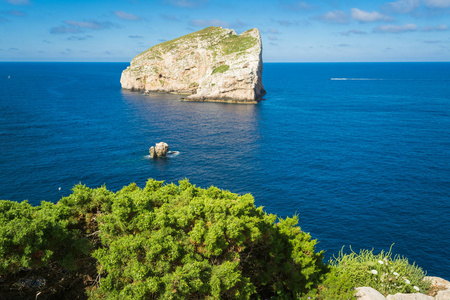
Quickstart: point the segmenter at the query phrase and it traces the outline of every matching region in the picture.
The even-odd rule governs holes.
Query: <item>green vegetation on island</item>
[[[224,40],[222,36],[224,34],[222,28],[210,26],[201,30],[182,36],[181,37],[158,44],[150,48],[135,57],[135,64],[143,59],[154,60],[162,60],[161,53],[166,53],[178,48],[181,46],[189,44],[196,40],[208,43],[212,45],[208,48],[212,50],[216,53],[220,53],[222,55],[228,55],[241,52],[255,46],[257,42],[256,38],[250,36],[245,32],[239,35],[229,34]]]
[[[323,263],[323,253],[315,250],[316,241],[297,226],[297,217],[282,219],[255,206],[252,195],[239,195],[213,187],[202,189],[183,179],[178,185],[149,180],[143,190],[134,183],[114,193],[103,187],[91,189],[80,184],[74,187],[71,195],[63,198],[56,204],[43,201],[40,206],[32,206],[26,202],[0,201],[0,298],[9,299],[33,298],[37,295],[70,299],[324,299],[352,299],[355,287],[362,284],[373,287],[383,293],[427,291],[429,283],[423,280],[425,273],[406,259],[397,257],[392,258],[390,252],[376,255],[369,251],[340,255],[328,263]]]
[[[213,70],[212,74],[219,73],[223,73],[230,69],[229,65],[222,65],[218,67]]]

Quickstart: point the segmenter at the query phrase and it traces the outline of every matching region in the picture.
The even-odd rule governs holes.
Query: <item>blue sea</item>
[[[326,258],[337,254],[344,245],[344,251],[364,249],[387,250],[394,244],[392,253],[406,256],[432,275],[450,279],[450,63],[264,63],[263,82],[267,93],[265,100],[256,105],[181,102],[179,96],[163,94],[144,95],[120,89],[120,73],[129,63],[0,63],[0,199],[19,201],[26,200],[37,205],[43,200],[55,202],[71,193],[71,188],[79,182],[93,188],[104,185],[114,192],[134,181],[142,188],[149,177],[173,183],[188,177],[194,185],[206,188],[212,185],[241,194],[252,193],[257,206],[264,206],[266,211],[284,217],[298,214],[300,227],[320,241],[316,248],[326,250]],[[171,150],[179,151],[179,155],[153,160],[148,157],[148,148],[160,141],[168,142]]]

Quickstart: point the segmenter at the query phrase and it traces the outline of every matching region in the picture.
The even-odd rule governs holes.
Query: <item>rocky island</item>
[[[160,92],[186,94],[185,100],[192,101],[203,101],[241,103],[258,103],[266,93],[262,83],[262,73],[263,67],[261,38],[258,29],[252,29],[237,35],[234,30],[220,27],[210,27],[154,46],[135,57],[131,62],[129,67],[123,71],[120,81],[123,88],[148,92]]]

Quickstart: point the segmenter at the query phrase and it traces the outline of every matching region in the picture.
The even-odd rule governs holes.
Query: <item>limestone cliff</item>
[[[134,58],[128,68],[123,71],[120,81],[123,89],[140,90],[147,92],[166,92],[190,94],[185,100],[200,101],[210,101],[255,103],[261,99],[265,92],[262,82],[262,49],[260,33],[257,29],[252,29],[238,35],[232,30],[219,27],[209,27],[204,29],[152,47]]]

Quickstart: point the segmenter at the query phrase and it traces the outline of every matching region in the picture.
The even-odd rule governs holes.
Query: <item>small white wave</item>
[[[179,155],[181,153],[178,151],[169,151],[166,155],[166,157],[174,157]],[[145,154],[144,159],[152,159],[150,155],[148,155],[150,154],[146,155]]]
[[[381,78],[329,78],[329,80],[339,81],[343,81],[347,80],[350,81],[363,81],[380,80],[385,80]]]
[[[167,156],[173,157],[176,156],[177,156],[181,153],[178,151],[169,151],[167,154]]]

